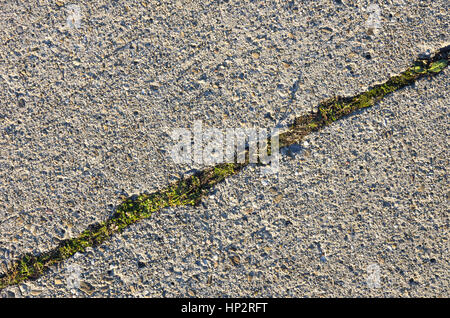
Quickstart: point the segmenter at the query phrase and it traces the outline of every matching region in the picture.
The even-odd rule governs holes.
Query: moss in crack
[[[433,59],[427,60],[417,60],[414,65],[398,75],[391,78],[385,83],[374,86],[367,91],[359,94],[353,97],[337,97],[329,99],[319,104],[317,111],[297,118],[294,123],[288,131],[280,135],[280,147],[284,147],[300,141],[305,135],[318,130],[360,109],[371,107],[382,99],[387,95],[399,89],[412,84],[421,77],[433,75],[439,73],[448,66],[448,59],[449,45],[436,53]]]
[[[113,216],[105,222],[93,225],[81,233],[78,237],[61,242],[57,248],[49,252],[36,256],[29,254],[23,256],[6,275],[0,278],[0,288],[17,284],[23,281],[39,277],[54,264],[59,263],[71,257],[77,252],[82,253],[89,247],[94,247],[100,245],[113,235],[121,232],[130,225],[151,216],[153,212],[169,206],[194,205],[198,204],[202,196],[208,189],[229,176],[238,172],[243,165],[235,164],[220,164],[173,183],[165,189],[151,194],[143,194],[128,198],[118,206]]]
[[[393,77],[383,84],[377,85],[367,91],[360,94],[352,98],[346,98],[338,97],[325,101],[319,105],[317,115],[319,117],[313,125],[325,126],[357,110],[373,106],[375,104],[387,95],[414,82],[419,78],[428,74],[437,73],[443,70],[447,65],[447,60],[440,60],[432,63],[428,63],[424,60],[420,60],[415,63],[416,65],[403,72],[399,75]]]
[[[91,226],[75,238],[62,241],[55,249],[38,255],[26,254],[13,264],[6,274],[0,277],[0,289],[11,285],[15,285],[27,280],[37,278],[46,272],[52,266],[69,258],[78,252],[82,253],[89,247],[94,247],[100,245],[113,235],[120,233],[130,225],[151,216],[155,212],[165,207],[187,205],[196,206],[209,189],[226,178],[237,173],[248,164],[248,152],[245,163],[226,163],[217,165],[196,173],[171,184],[165,189],[149,194],[136,195],[128,198],[118,206],[113,216],[106,221]],[[414,65],[398,75],[391,78],[387,81],[353,97],[336,97],[325,101],[320,104],[317,111],[296,118],[289,130],[279,135],[279,144],[281,148],[300,142],[303,137],[328,125],[358,110],[372,106],[388,94],[413,83],[418,79],[425,76],[438,74],[448,66],[448,54],[450,50],[450,45],[438,51],[431,59],[416,61]]]

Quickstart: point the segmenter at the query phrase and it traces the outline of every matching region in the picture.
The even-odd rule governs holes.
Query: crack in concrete
[[[64,261],[78,252],[83,252],[89,247],[94,247],[103,243],[113,235],[120,233],[128,226],[141,220],[150,217],[152,213],[166,207],[189,205],[195,206],[199,204],[203,196],[207,194],[211,188],[228,177],[237,173],[249,163],[247,154],[247,162],[237,164],[221,164],[202,170],[171,184],[165,189],[149,194],[134,195],[124,200],[117,208],[113,216],[105,222],[91,225],[77,237],[62,241],[56,248],[38,255],[26,254],[12,264],[7,272],[0,276],[0,289],[42,276],[53,266]],[[430,58],[416,60],[413,66],[400,74],[392,77],[384,83],[375,86],[366,91],[351,97],[336,97],[320,103],[317,110],[296,118],[293,124],[284,132],[279,135],[280,148],[288,147],[301,141],[304,136],[328,126],[335,121],[343,118],[358,110],[373,106],[387,95],[411,84],[422,77],[436,75],[448,66],[450,46],[446,46],[438,51]]]

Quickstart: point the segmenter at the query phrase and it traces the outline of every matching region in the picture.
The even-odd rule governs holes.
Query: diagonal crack
[[[87,247],[94,247],[103,243],[113,235],[121,232],[130,225],[142,219],[149,218],[152,213],[169,206],[198,205],[211,188],[228,177],[237,173],[248,164],[248,159],[246,163],[219,164],[196,173],[171,184],[166,188],[150,194],[133,195],[120,204],[112,217],[104,222],[91,225],[77,237],[62,241],[56,248],[37,255],[28,254],[24,255],[10,266],[8,272],[0,276],[0,289],[42,276],[53,266],[64,261],[78,252],[84,252]],[[448,66],[450,46],[446,46],[438,51],[430,58],[416,60],[414,65],[398,75],[392,77],[384,83],[375,86],[366,91],[351,97],[336,97],[320,103],[317,110],[296,118],[288,130],[279,135],[279,143],[282,148],[300,142],[304,136],[319,130],[344,117],[358,110],[373,106],[387,95],[411,84],[423,77],[436,75]]]

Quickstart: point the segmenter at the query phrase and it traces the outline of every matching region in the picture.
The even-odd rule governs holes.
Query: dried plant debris
[[[142,219],[148,218],[155,212],[163,208],[186,205],[196,206],[213,186],[230,176],[235,174],[248,164],[248,160],[244,163],[236,164],[232,163],[222,164],[200,171],[191,176],[180,180],[170,185],[165,189],[149,194],[134,195],[128,198],[118,206],[113,216],[103,223],[92,225],[77,237],[63,241],[54,249],[39,255],[27,254],[11,265],[9,271],[0,277],[0,288],[18,284],[24,281],[38,278],[42,275],[52,266],[62,262],[77,253],[82,253],[89,247],[94,247],[100,245],[113,235],[121,232],[130,225]],[[279,137],[280,147],[287,147],[301,141],[303,137],[328,125],[358,110],[372,106],[387,95],[413,83],[420,78],[435,75],[441,72],[448,66],[450,45],[441,49],[430,58],[418,59],[413,66],[400,74],[391,78],[387,82],[377,85],[366,91],[351,97],[336,97],[322,102],[315,111],[297,118],[287,131],[283,132]],[[232,259],[234,265],[236,260]]]

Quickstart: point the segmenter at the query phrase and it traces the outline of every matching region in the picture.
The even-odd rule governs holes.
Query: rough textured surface
[[[1,261],[5,263],[24,252],[47,250],[63,238],[75,236],[92,223],[106,219],[123,195],[161,188],[191,167],[176,166],[169,157],[171,128],[190,126],[196,118],[213,127],[271,127],[290,114],[305,112],[325,97],[354,94],[407,68],[420,52],[432,51],[448,41],[448,2],[439,0],[427,5],[400,1],[380,5],[382,12],[382,28],[376,36],[367,34],[365,4],[353,5],[348,1],[317,1],[313,3],[201,3],[170,6],[162,2],[110,3],[92,2],[80,3],[82,19],[79,29],[67,27],[67,4],[22,5],[7,1],[1,8],[0,95],[0,225]],[[416,296],[448,296],[448,153],[448,70],[431,81],[425,80],[384,100],[380,105],[338,123],[309,138],[295,153],[287,153],[278,178],[263,179],[250,168],[223,184],[198,208],[166,209],[100,247],[71,260],[49,276],[1,291],[1,295],[32,296],[68,295],[65,269],[71,262],[82,266],[82,295],[141,296],[352,296],[361,295]],[[368,289],[366,266],[377,263],[381,270],[381,289]]]

